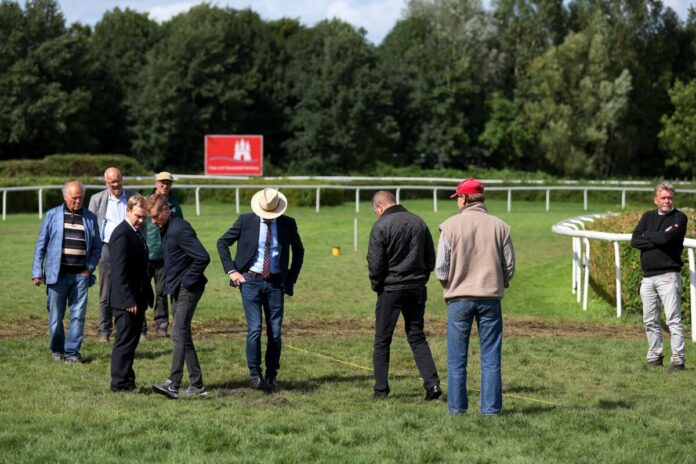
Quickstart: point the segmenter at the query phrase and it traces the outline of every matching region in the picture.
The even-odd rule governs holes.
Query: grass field
[[[552,223],[583,213],[578,205],[555,203],[547,214],[542,203],[515,203],[512,213],[506,213],[504,202],[491,202],[489,208],[512,226],[518,265],[517,273],[503,303],[505,330],[503,353],[504,414],[492,419],[478,414],[479,349],[473,342],[469,373],[470,410],[467,415],[449,418],[445,402],[423,403],[421,383],[402,332],[398,332],[392,345],[391,394],[389,401],[371,400],[372,325],[375,297],[369,286],[365,260],[367,235],[375,217],[366,203],[356,216],[353,206],[323,208],[319,215],[310,208],[290,208],[288,213],[297,219],[306,250],[305,263],[294,297],[286,301],[283,354],[278,393],[267,395],[248,389],[244,347],[244,322],[239,293],[228,287],[214,244],[235,218],[234,205],[202,205],[202,217],[193,216],[193,205],[184,205],[186,215],[212,256],[207,273],[210,283],[194,317],[194,334],[206,384],[212,391],[211,399],[170,401],[150,393],[149,386],[167,377],[171,347],[169,340],[156,338],[140,345],[135,365],[140,394],[118,395],[109,392],[110,345],[96,343],[97,287],[91,289],[83,365],[52,364],[47,346],[45,292],[30,285],[31,262],[39,221],[35,215],[13,215],[0,225],[0,367],[0,462],[423,462],[691,462],[696,429],[693,368],[694,346],[687,342],[687,371],[676,374],[643,368],[646,343],[638,320],[615,320],[612,305],[592,297],[587,313],[581,310],[570,290],[570,239],[550,233]],[[445,307],[438,283],[430,282],[426,321],[431,346],[441,378],[446,382]],[[454,204],[442,203],[438,214],[427,201],[406,201],[403,205],[424,217],[437,240],[437,225],[454,212]],[[353,252],[353,218],[359,220],[359,251]],[[592,205],[595,212],[617,209],[615,205]],[[331,256],[333,246],[341,246],[341,256]]]

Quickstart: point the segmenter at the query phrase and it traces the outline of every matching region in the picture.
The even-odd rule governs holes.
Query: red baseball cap
[[[484,184],[480,180],[473,178],[467,178],[460,182],[455,193],[450,196],[450,198],[454,198],[459,195],[467,194],[471,194],[484,193]]]

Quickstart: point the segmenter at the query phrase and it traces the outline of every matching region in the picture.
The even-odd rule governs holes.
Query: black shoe
[[[277,389],[277,385],[276,378],[275,376],[267,376],[265,380],[266,388],[271,391]]]
[[[167,380],[160,384],[155,385],[154,384],[152,388],[154,392],[162,395],[167,397],[171,399],[179,399],[179,390],[178,386],[174,384],[171,380],[167,379]]]
[[[267,388],[266,384],[262,376],[252,376],[249,381],[250,386],[252,389],[261,390],[266,390]]]
[[[656,359],[651,361],[647,361],[646,366],[646,367],[651,368],[657,368],[662,367],[663,363],[663,357],[660,357]]]
[[[387,399],[389,394],[389,392],[375,391],[372,396],[373,399]]]
[[[437,400],[441,396],[443,392],[439,384],[436,384],[428,388],[426,388],[426,391],[424,399],[426,401]]]
[[[672,363],[669,369],[670,374],[671,373],[685,370],[685,366],[684,363],[678,364],[676,364]]]

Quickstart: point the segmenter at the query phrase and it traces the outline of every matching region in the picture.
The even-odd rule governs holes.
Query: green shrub
[[[60,155],[51,155],[39,160],[28,159],[0,161],[0,177],[4,178],[21,179],[40,177],[56,177],[77,178],[99,176],[103,175],[104,170],[111,166],[117,166],[125,176],[149,175],[148,170],[143,167],[138,160],[124,155],[110,154],[97,155],[83,154],[62,154]]]
[[[590,270],[590,284],[595,292],[610,303],[614,304],[616,292],[614,247],[612,242],[592,240],[591,245]],[[642,272],[640,264],[640,251],[631,247],[629,243],[623,241],[620,245],[620,253],[622,276],[622,293],[623,313],[642,317],[642,304],[640,296],[640,287],[642,279]],[[599,219],[587,224],[587,229],[613,233],[632,233],[642,215],[641,211],[631,211],[620,215]],[[685,248],[681,259],[686,263],[681,273],[682,283],[682,315],[686,324],[690,323],[690,300],[688,262],[687,250]],[[693,211],[686,211],[691,229],[696,222],[696,216]]]

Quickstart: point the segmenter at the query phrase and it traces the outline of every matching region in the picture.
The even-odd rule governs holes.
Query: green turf
[[[323,208],[318,215],[312,208],[289,208],[288,214],[296,217],[306,250],[305,263],[294,297],[288,299],[279,392],[269,396],[246,388],[242,307],[238,292],[228,286],[216,253],[216,240],[235,219],[234,206],[203,204],[201,217],[193,216],[193,205],[184,205],[188,217],[213,258],[207,273],[210,283],[194,317],[200,327],[216,328],[213,336],[202,329],[194,335],[206,383],[213,393],[211,399],[170,401],[149,393],[148,386],[167,378],[171,346],[165,338],[142,343],[134,366],[142,394],[121,395],[109,393],[109,346],[88,337],[83,347],[84,365],[51,364],[46,336],[17,336],[0,338],[0,462],[523,462],[689,462],[696,423],[691,417],[696,401],[689,393],[695,377],[688,361],[695,355],[693,344],[687,342],[687,371],[677,374],[644,369],[645,340],[637,338],[587,337],[560,330],[566,324],[604,328],[604,333],[638,327],[635,321],[615,320],[612,305],[592,297],[588,312],[583,312],[570,291],[570,239],[550,233],[552,223],[581,214],[581,205],[556,204],[546,213],[543,203],[514,203],[512,213],[506,213],[504,202],[491,202],[489,208],[511,225],[518,262],[517,273],[503,303],[506,324],[524,320],[545,321],[559,328],[559,334],[544,332],[541,337],[516,336],[505,338],[503,350],[504,414],[494,419],[478,414],[479,350],[472,342],[469,374],[470,414],[449,418],[444,402],[427,403],[403,333],[396,334],[392,349],[391,396],[386,402],[371,400],[371,333],[375,296],[370,290],[365,261],[367,236],[375,218],[366,202],[356,216],[353,206]],[[45,326],[45,291],[30,284],[31,261],[39,220],[33,215],[13,215],[0,225],[0,282],[0,323],[23,333],[23,328]],[[442,379],[446,381],[445,308],[437,282],[430,282],[427,314],[431,348]],[[406,207],[423,216],[437,240],[437,224],[453,213],[454,204],[442,201],[436,214],[428,201],[404,201]],[[90,293],[87,325],[94,331],[98,293],[96,286]],[[359,219],[358,252],[353,252],[353,219]],[[592,205],[595,212],[608,210],[611,205]],[[341,256],[331,256],[333,246],[341,246]]]

